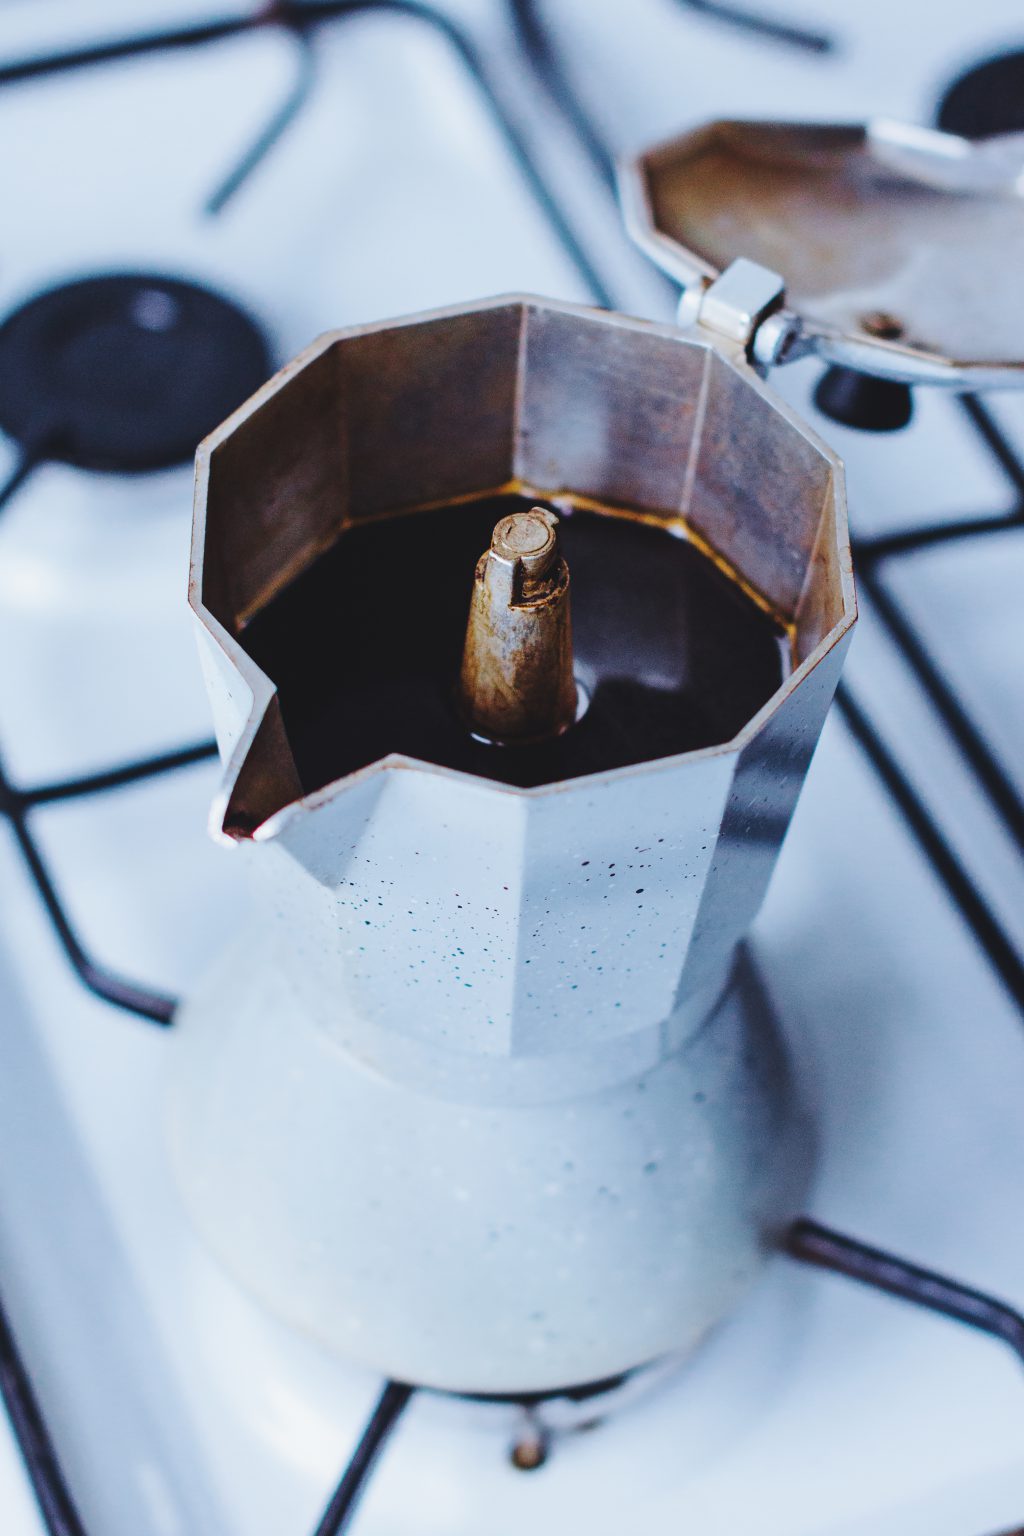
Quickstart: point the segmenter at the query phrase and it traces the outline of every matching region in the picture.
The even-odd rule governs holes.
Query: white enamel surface
[[[377,1375],[337,1361],[252,1302],[202,1250],[180,1208],[159,1134],[171,1042],[90,998],[71,975],[7,837],[0,851],[3,1070],[0,1077],[0,1235],[5,1284],[92,1533],[108,1536],[270,1536],[311,1531],[381,1387]],[[1020,1526],[1024,1502],[1021,1367],[1001,1345],[841,1281],[810,1275],[781,1260],[685,1371],[599,1430],[562,1439],[544,1472],[525,1478],[506,1464],[513,1419],[418,1397],[374,1474],[352,1530],[360,1536],[555,1536],[568,1530],[731,1533],[755,1523],[763,1536],[986,1536]],[[1024,1054],[1018,1017],[840,721],[830,721],[757,931],[758,949],[819,1129],[821,1152],[812,1215],[1024,1303],[1024,1251],[1017,1214],[1024,1149]],[[837,29],[844,52],[824,65],[750,42],[668,0],[629,12],[577,4],[579,57],[594,58],[608,37],[601,93],[608,110],[657,104],[666,132],[691,110],[927,113],[937,81],[1019,34],[1019,15],[994,0],[974,7],[906,7],[779,2],[778,11]],[[206,841],[205,820],[217,777],[210,767],[136,789],[45,810],[35,824],[73,914],[96,953],[155,984],[187,990],[241,922],[247,882],[239,859]],[[1019,865],[892,648],[866,612],[848,675],[972,872],[1009,921],[1020,922]],[[952,401],[941,401],[904,436],[883,443],[817,424],[849,457],[854,524],[870,533],[928,516],[997,509],[1011,497]],[[145,716],[125,709],[127,671],[89,665],[100,614],[88,606],[13,714],[0,708],[0,747],[31,775],[113,761],[138,740],[118,723]],[[210,729],[174,561],[186,558],[189,492],[186,474],[173,509],[177,540],[164,568],[159,541],[131,564],[156,609],[164,589],[182,616],[180,648],[147,650],[145,674],[192,699],[193,717],[154,703],[148,744]],[[984,610],[983,651],[971,704],[1009,732],[1020,715],[1019,606],[978,555],[958,593]],[[139,7],[42,1],[3,7],[0,52],[124,27]],[[103,534],[106,487],[89,480],[90,537],[77,554],[82,599],[101,591],[111,614],[130,613],[123,544]],[[603,249],[634,271],[610,209],[591,198],[582,160],[559,159],[566,198]],[[19,1474],[0,1452],[3,1536],[40,1536]],[[61,570],[55,556],[26,551],[49,582],[37,637],[63,624],[75,575]],[[311,284],[277,303],[322,302],[325,324],[340,320],[348,246],[340,244],[330,292]],[[438,165],[454,177],[469,137],[455,91]],[[339,218],[369,220],[379,200],[371,176],[338,193]],[[401,118],[402,93],[379,59],[365,76],[387,113]],[[378,313],[402,309],[406,262],[380,272]],[[232,156],[200,112],[203,138],[203,188]],[[519,86],[549,152],[558,141],[542,102]],[[86,225],[70,223],[61,249],[69,262],[94,238]],[[249,75],[240,67],[229,92],[241,127]],[[4,170],[34,175],[28,134]],[[141,509],[161,505],[151,480],[126,488]],[[1022,447],[1022,422],[1007,400],[995,407]],[[553,273],[501,283],[560,291]],[[928,608],[929,584],[907,568],[916,602]],[[0,528],[7,570],[17,502]],[[77,696],[88,687],[98,724],[81,718]],[[494,196],[508,192],[507,168],[493,165]],[[142,632],[131,617],[131,661],[142,655]],[[315,197],[328,152],[303,183]],[[27,230],[36,197],[7,229]],[[176,136],[192,122],[173,97]],[[47,103],[60,104],[68,80],[47,89]],[[281,348],[307,339],[301,318]],[[445,273],[415,252],[441,290]],[[155,1415],[134,1411],[141,1390]],[[660,295],[642,279],[629,293]]]
[[[429,1400],[416,1403],[380,1468],[360,1515],[363,1531],[384,1536],[411,1521],[426,1532],[561,1530],[585,1508],[589,1529],[611,1536],[639,1512],[652,1529],[675,1530],[679,1519],[757,1518],[768,1532],[961,1535],[1010,1528],[1024,1494],[1019,1369],[1002,1347],[836,1280],[813,1277],[780,1260],[734,1319],[674,1381],[594,1435],[567,1438],[539,1480],[521,1479],[503,1461],[509,1419],[479,1421]],[[1006,1217],[1023,1153],[1019,1109],[1024,1073],[1017,1021],[840,725],[830,724],[759,928],[759,956],[794,1048],[801,1086],[813,1105],[821,1146],[813,1213],[1011,1297],[1021,1294],[1024,1254]],[[88,998],[66,969],[11,849],[1,860],[10,966],[34,1012],[10,1011],[8,1040],[32,1043],[59,1085],[56,1107],[27,1072],[15,1079],[26,1113],[0,1117],[14,1187],[37,1167],[44,1182],[27,1184],[39,1244],[24,1250],[18,1224],[20,1311],[52,1335],[56,1315],[70,1318],[47,1368],[48,1404],[66,1401],[82,1357],[81,1310],[107,1281],[108,1249],[82,1233],[77,1270],[49,1266],[66,1220],[63,1202],[47,1195],[41,1152],[57,1124],[73,1125],[78,1163],[102,1195],[128,1267],[128,1282],[165,1344],[163,1359],[124,1313],[126,1367],[110,1356],[100,1386],[119,1398],[141,1350],[168,1418],[150,1460],[185,1455],[191,1483],[214,1484],[225,1533],[310,1529],[380,1383],[371,1373],[338,1365],[246,1298],[197,1247],[170,1181],[163,1138],[150,1133],[162,1114],[169,1042]],[[39,824],[58,875],[79,909],[93,911],[102,854],[121,848],[119,875],[88,936],[111,958],[182,988],[222,941],[245,883],[239,862],[205,840],[203,821],[216,776],[210,767],[120,796],[46,812]],[[78,1483],[95,1460],[87,1508],[104,1514],[103,1532],[131,1536],[99,1453],[111,1434],[106,1394],[93,1395],[94,1412],[73,1418]],[[868,889],[862,859],[883,862],[889,878]],[[155,884],[173,849],[175,873],[165,894]],[[812,1497],[797,1500],[807,1485],[809,1446],[815,1450]],[[179,1412],[191,1418],[203,1449],[183,1435]],[[837,949],[827,939],[842,916],[845,943]]]
[[[9,1425],[5,1420],[0,1430],[0,1505],[12,1536],[41,1536],[43,1526]]]
[[[881,117],[931,125],[938,96],[966,67],[999,52],[1020,47],[1020,12],[1013,0],[988,0],[974,7],[919,0],[903,0],[896,6],[875,0],[859,5],[855,14],[835,0],[782,0],[770,10],[744,9],[831,39],[832,51],[822,55],[761,38],[671,0],[633,0],[628,27],[614,6],[594,6],[587,0],[538,0],[537,10],[571,54],[573,78],[602,128],[617,147],[637,148],[714,118],[767,117],[845,122]]]

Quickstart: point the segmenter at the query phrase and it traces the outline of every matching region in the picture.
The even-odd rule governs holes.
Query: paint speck
[[[644,888],[637,888],[637,889],[634,894],[643,894],[644,892]]]

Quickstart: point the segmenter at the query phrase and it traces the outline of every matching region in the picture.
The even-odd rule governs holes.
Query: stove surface
[[[243,916],[245,859],[207,841],[206,814],[218,775],[185,601],[191,490],[187,465],[119,472],[67,463],[46,441],[26,458],[25,433],[0,440],[0,648],[0,1009],[0,1295],[87,1536],[306,1536],[313,1532],[385,1386],[288,1331],[229,1281],[192,1236],[169,1173],[161,1120],[173,1031],[161,1028]],[[19,151],[0,158],[0,204],[12,211],[0,246],[0,327],[39,293],[101,274],[145,273],[215,291],[252,318],[277,363],[323,329],[515,288],[669,319],[673,295],[627,246],[608,185],[608,156],[712,115],[935,116],[951,82],[977,61],[1024,43],[1019,15],[1003,0],[962,8],[774,0],[778,36],[683,0],[636,0],[627,8],[565,0],[359,6],[334,19],[311,3],[291,29],[230,2],[212,14],[194,0],[137,6],[40,0],[0,10],[0,135]],[[772,380],[846,459],[864,617],[753,944],[819,1128],[820,1166],[809,1217],[1024,1307],[1024,1234],[1016,1217],[1024,1158],[1024,723],[1019,592],[1024,575],[1024,407],[1012,396],[967,402],[920,392],[907,430],[878,436],[835,425],[812,404],[820,367],[799,363]],[[764,1536],[995,1536],[1024,1522],[1024,1369],[1003,1341],[780,1255],[748,1303],[691,1361],[588,1430],[554,1427],[548,1461],[529,1476],[509,1463],[522,1410],[414,1393],[351,1514],[358,1536],[536,1532],[733,1532],[755,1516]],[[77,1531],[39,1513],[6,1424],[0,1426],[0,1524],[5,1536]],[[42,61],[69,52],[86,58],[53,70]],[[177,43],[138,47],[166,27]]]

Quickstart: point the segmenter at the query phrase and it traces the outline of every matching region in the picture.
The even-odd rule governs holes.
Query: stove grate
[[[275,26],[291,32],[300,50],[295,82],[236,165],[205,201],[204,214],[218,215],[271,151],[301,110],[313,86],[313,40],[320,25],[366,12],[389,11],[418,18],[441,32],[473,75],[527,183],[599,305],[614,303],[492,86],[474,43],[451,20],[416,0],[278,0],[251,16],[214,20],[0,66],[0,86],[149,53],[197,48],[255,28]],[[947,540],[975,537],[1024,525],[1024,467],[980,401],[968,397],[963,408],[1014,488],[1015,508],[1004,517],[948,522],[857,543],[861,581],[977,779],[1019,844],[1024,815],[1019,797],[903,610],[882,587],[881,566]],[[39,806],[107,792],[197,763],[216,754],[213,742],[203,742],[64,782],[19,788],[0,770],[0,814],[6,817],[62,947],[83,984],[104,1000],[163,1027],[173,1022],[175,1000],[100,966],[83,947],[31,829],[31,812]],[[990,1296],[804,1219],[793,1226],[784,1245],[793,1258],[814,1267],[838,1272],[1002,1339],[1024,1360],[1024,1316]],[[846,687],[838,700],[844,718],[995,970],[1024,1013],[1024,961],[903,773],[894,754]],[[0,1388],[48,1536],[86,1536],[18,1346],[0,1302]],[[509,0],[524,53],[565,114],[608,187],[613,184],[613,156],[570,85],[564,66],[531,0]],[[384,1387],[313,1536],[337,1536],[347,1526],[374,1464],[416,1388],[389,1380]],[[833,41],[823,35],[803,33],[735,6],[679,0],[693,9],[813,52],[826,53]],[[0,508],[17,492],[35,465],[27,456],[0,489]]]
[[[1024,1364],[1024,1315],[995,1298],[925,1268],[914,1265],[805,1218],[792,1224],[785,1247],[792,1257],[812,1266],[838,1273],[947,1317],[967,1324],[1005,1342]]]
[[[47,1536],[89,1536],[75,1506],[26,1367],[4,1309],[0,1302],[0,1397],[6,1409]]]
[[[251,14],[154,32],[0,65],[0,88],[81,69],[154,54],[197,49],[236,36],[271,27],[292,37],[298,52],[298,65],[293,85],[231,169],[205,199],[201,211],[206,217],[219,216],[277,145],[309,99],[315,83],[315,40],[319,28],[369,13],[402,15],[421,21],[440,34],[475,81],[516,166],[596,303],[605,308],[613,307],[613,298],[537,165],[516,122],[495,87],[479,50],[466,32],[423,0],[273,0]],[[26,442],[12,472],[0,488],[0,511],[51,453],[49,441]]]
[[[97,962],[84,947],[51,875],[30,824],[31,812],[36,807],[109,791],[193,765],[216,755],[216,744],[209,740],[160,755],[119,766],[76,779],[24,789],[14,786],[0,763],[0,815],[7,817],[38,894],[50,918],[66,956],[84,985],[101,999],[136,1014],[150,1022],[164,1027],[172,1023],[175,1001],[164,994],[127,979]]]

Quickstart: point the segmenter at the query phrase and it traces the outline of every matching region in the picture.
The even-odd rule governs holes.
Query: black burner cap
[[[137,472],[167,468],[190,460],[199,441],[268,378],[273,367],[267,343],[252,319],[225,297],[183,280],[144,274],[113,274],[89,278],[48,290],[29,301],[0,324],[0,428],[19,442],[28,455],[57,459],[86,469]]]
[[[971,68],[950,85],[942,98],[938,113],[938,126],[944,130],[972,139],[1024,130],[1024,50],[999,54]]]
[[[887,432],[901,429],[910,422],[913,410],[911,389],[903,383],[869,376],[847,367],[830,366],[820,380],[814,393],[814,403],[820,412],[839,424],[871,432]]]

